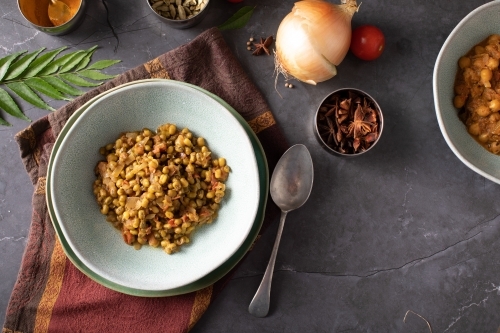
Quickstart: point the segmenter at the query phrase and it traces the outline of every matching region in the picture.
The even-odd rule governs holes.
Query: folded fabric
[[[209,287],[190,293],[176,296],[151,298],[127,295],[105,288],[80,272],[67,258],[56,235],[47,210],[45,191],[47,165],[54,141],[69,117],[88,100],[107,90],[125,83],[141,79],[160,78],[182,81],[196,85],[218,95],[242,115],[257,135],[264,149],[271,173],[280,156],[284,153],[288,146],[264,98],[246,74],[216,27],[204,32],[187,44],[179,47],[124,73],[116,78],[70,102],[58,110],[38,120],[16,135],[23,162],[34,186],[32,219],[26,248],[17,280],[10,299],[2,333],[55,332],[187,332],[198,320],[231,277],[236,268]],[[279,209],[269,200],[261,233],[272,222],[278,219]]]

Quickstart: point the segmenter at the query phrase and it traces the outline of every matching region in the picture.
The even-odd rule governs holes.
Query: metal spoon
[[[281,210],[281,216],[276,238],[268,265],[260,285],[256,293],[249,306],[249,312],[256,317],[264,317],[268,314],[270,302],[270,294],[272,277],[277,253],[284,224],[287,213],[302,206],[307,200],[311,192],[313,181],[313,163],[308,149],[303,144],[297,144],[288,149],[280,159],[277,164],[272,176],[270,186],[270,193],[273,200]]]
[[[67,4],[60,0],[50,0],[48,10],[48,14],[50,21],[55,25],[53,26],[58,26],[63,24],[69,21],[73,15],[70,8]]]

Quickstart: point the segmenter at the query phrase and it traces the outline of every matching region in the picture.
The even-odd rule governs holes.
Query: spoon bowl
[[[313,180],[313,171],[310,153],[304,145],[299,144],[288,149],[279,161],[272,175],[270,186],[270,193],[273,200],[281,210],[287,212],[301,207],[307,200],[311,191]]]
[[[73,14],[70,7],[64,2],[60,0],[50,0],[48,10],[48,15],[50,20],[55,26],[59,26],[67,22],[72,18]]]
[[[277,253],[287,213],[300,207],[307,201],[312,189],[314,175],[312,159],[308,150],[303,144],[297,144],[288,149],[280,159],[276,166],[271,179],[270,188],[270,193],[273,200],[281,210],[281,216],[278,231],[269,262],[260,285],[256,293],[249,306],[249,312],[256,317],[264,317],[268,314],[270,302],[270,293],[272,277]]]

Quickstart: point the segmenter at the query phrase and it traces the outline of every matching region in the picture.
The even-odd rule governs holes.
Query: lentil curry
[[[500,49],[500,35],[495,34],[490,36],[483,41],[474,46],[469,52],[458,60],[459,67],[455,81],[454,88],[455,95],[453,103],[455,107],[459,109],[459,116],[466,126],[470,135],[485,148],[489,151],[495,154],[500,154],[500,73],[499,69]]]
[[[217,215],[220,203],[225,194],[225,185],[230,169],[223,157],[213,158],[212,154],[202,137],[195,138],[188,128],[178,130],[175,125],[167,123],[159,127],[156,133],[148,129],[140,131],[122,133],[116,141],[101,148],[100,152],[106,159],[98,163],[95,170],[97,179],[93,183],[94,193],[102,213],[107,216],[107,220],[122,233],[125,242],[138,250],[145,244],[155,247],[161,247],[168,254],[178,251],[180,246],[190,242],[190,236],[197,226],[212,222]]]

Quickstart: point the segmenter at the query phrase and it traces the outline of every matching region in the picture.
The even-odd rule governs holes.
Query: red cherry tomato
[[[364,25],[360,26],[353,30],[351,40],[350,49],[353,54],[357,57],[363,60],[373,60],[378,58],[382,53],[384,49],[385,45],[385,38],[383,33],[380,29],[375,26],[371,25]]]

